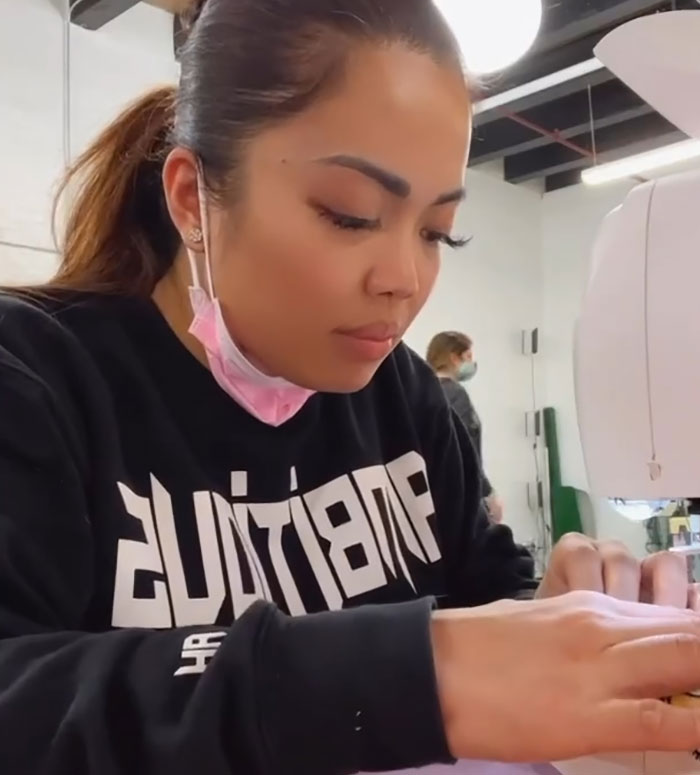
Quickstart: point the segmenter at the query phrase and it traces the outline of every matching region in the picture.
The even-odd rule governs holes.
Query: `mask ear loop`
[[[203,290],[207,293],[210,300],[214,300],[214,288],[210,257],[209,211],[205,188],[205,178],[201,159],[197,159],[197,185],[200,217],[203,242],[203,248],[207,287],[203,286],[200,274],[199,259],[193,250],[187,248],[194,288]]]

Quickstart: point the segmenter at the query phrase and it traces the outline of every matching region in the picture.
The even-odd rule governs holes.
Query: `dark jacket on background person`
[[[482,443],[482,427],[481,422],[467,391],[460,383],[450,377],[440,377],[440,382],[448,402],[465,426],[477,454],[479,462],[482,468],[482,493],[484,498],[490,496],[494,490],[483,468]]]

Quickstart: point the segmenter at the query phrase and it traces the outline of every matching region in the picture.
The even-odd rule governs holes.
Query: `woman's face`
[[[462,75],[436,63],[429,57],[398,46],[392,48],[358,47],[349,60],[344,85],[299,116],[254,138],[247,147],[241,198],[231,210],[213,208],[210,217],[213,279],[231,335],[265,373],[285,378],[303,387],[330,392],[353,392],[366,386],[383,360],[390,354],[427,300],[439,271],[441,243],[450,241],[456,208],[464,196],[463,181],[471,129],[469,98]]]
[[[472,363],[474,359],[473,349],[469,348],[461,353],[453,352],[449,355],[449,361],[450,365],[446,370],[456,377],[463,365],[467,363]]]

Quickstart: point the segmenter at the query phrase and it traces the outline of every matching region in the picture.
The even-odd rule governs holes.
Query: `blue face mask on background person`
[[[478,363],[471,361],[467,362],[463,362],[460,366],[457,373],[457,380],[461,383],[467,382],[474,378],[478,370]]]

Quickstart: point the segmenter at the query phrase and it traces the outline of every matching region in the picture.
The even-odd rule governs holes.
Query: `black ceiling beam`
[[[496,150],[488,151],[481,147],[478,136],[474,138],[470,160],[471,165],[480,164],[542,148],[556,142],[553,138],[533,132],[518,124],[514,124],[515,130],[507,130],[508,138],[508,143]],[[646,104],[640,104],[638,107],[617,111],[595,120],[595,129],[596,133],[603,129],[639,118],[652,113],[653,109]],[[564,140],[571,140],[584,135],[590,128],[589,121],[557,132]]]
[[[472,160],[477,163],[489,161],[507,155],[513,155],[547,145],[554,140],[523,127],[507,117],[480,127],[477,116],[472,151]],[[564,139],[571,139],[590,131],[590,110],[587,90],[566,96],[559,100],[544,104],[518,115],[550,131],[557,131]],[[620,81],[614,80],[597,86],[592,93],[593,110],[596,130],[601,129],[651,113],[653,109]]]
[[[576,185],[581,182],[581,169],[575,169],[550,175],[545,178],[545,193],[550,193],[571,186]]]
[[[580,171],[593,166],[589,158],[571,154],[566,158],[559,154],[559,160],[550,159],[543,168],[531,173],[523,173],[519,176],[511,177],[513,173],[506,160],[505,168],[506,172],[506,180],[512,183],[520,183],[535,179],[553,177],[563,173],[574,171]],[[626,145],[619,146],[613,151],[600,154],[597,163],[601,164],[617,160],[625,157],[639,154],[688,139],[686,135],[679,130],[673,130],[662,135],[658,135]]]
[[[613,28],[633,18],[669,7],[669,0],[607,0],[598,4],[596,10],[591,13],[585,13],[581,2],[572,2],[572,0],[565,0],[560,6],[563,12],[568,15],[569,20],[561,26],[542,35],[535,47],[533,53],[539,53],[564,46],[602,30]]]
[[[504,160],[505,178],[510,183],[520,183],[535,179],[545,178],[572,171],[580,171],[592,166],[591,159],[571,153],[567,156],[558,151],[553,157],[546,161],[540,169],[529,172],[514,172],[512,165],[508,165],[508,159]],[[672,130],[667,133],[657,135],[625,145],[620,145],[613,151],[601,153],[598,158],[598,163],[602,164],[629,156],[635,155],[688,139],[686,135],[679,130]],[[564,151],[569,150],[563,147]]]
[[[577,92],[585,91],[589,85],[593,87],[612,80],[613,76],[605,67],[591,73],[571,79],[548,89],[536,92],[520,98],[505,105],[477,114],[475,121],[479,126],[501,119],[508,112],[523,113],[536,107],[562,98]]]
[[[140,0],[70,0],[70,20],[77,25],[90,30],[97,30],[137,4]]]
[[[482,129],[475,129],[473,136],[470,158],[470,164],[478,164],[493,161],[501,158],[506,155],[520,153],[540,147],[550,141],[545,141],[542,137],[531,130],[508,119],[503,119],[492,123]]]
[[[596,142],[600,163],[683,139],[687,137],[656,112],[640,118],[610,127],[597,133]],[[512,156],[506,157],[504,165],[505,177],[509,182],[518,183],[536,178],[550,176],[561,172],[588,167],[591,163],[590,159],[560,145],[549,145],[547,147]],[[574,139],[577,144],[588,150],[592,149],[590,136],[586,134]]]

